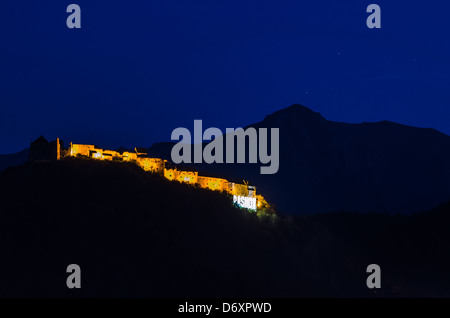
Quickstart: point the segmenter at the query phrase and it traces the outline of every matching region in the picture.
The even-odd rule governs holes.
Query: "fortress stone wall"
[[[253,210],[256,210],[268,204],[261,195],[256,195],[256,187],[243,183],[230,182],[226,179],[199,175],[197,171],[191,171],[179,169],[170,165],[168,161],[158,158],[154,158],[148,157],[146,150],[142,148],[135,148],[135,152],[127,151],[121,152],[103,149],[94,145],[78,144],[70,143],[69,149],[60,153],[67,156],[93,158],[91,159],[114,161],[133,162],[146,171],[159,174],[172,181],[176,181],[201,186],[199,187],[217,191],[225,191],[233,196],[233,202],[239,206]]]

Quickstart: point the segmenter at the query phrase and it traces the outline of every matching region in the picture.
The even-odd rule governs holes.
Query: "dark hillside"
[[[265,296],[436,296],[449,295],[449,234],[446,229],[450,213],[449,205],[412,217],[371,214],[363,215],[344,213],[294,217],[262,217],[233,207],[230,198],[223,194],[168,181],[156,175],[148,174],[134,165],[90,160],[71,159],[56,162],[44,161],[8,169],[0,174],[0,247],[2,252],[0,296],[106,297],[111,296],[171,297],[204,296],[208,297]],[[369,263],[378,263],[382,268],[383,288],[375,294],[365,287],[366,268]],[[66,266],[74,263],[80,265],[82,272],[82,289],[70,291],[66,286]]]

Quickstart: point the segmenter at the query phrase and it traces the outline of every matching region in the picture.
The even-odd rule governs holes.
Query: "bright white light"
[[[256,210],[256,198],[252,197],[242,196],[233,195],[233,203],[237,203],[237,205],[243,208],[251,209],[252,210]]]

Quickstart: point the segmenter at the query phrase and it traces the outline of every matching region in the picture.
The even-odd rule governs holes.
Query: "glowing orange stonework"
[[[224,191],[236,197],[244,197],[251,200],[255,200],[254,204],[257,210],[268,205],[265,199],[260,195],[256,195],[256,188],[245,183],[243,184],[228,181],[228,179],[203,176],[198,175],[198,172],[194,171],[179,170],[176,168],[165,168],[168,161],[158,158],[152,158],[148,157],[145,149],[141,148],[135,148],[135,152],[124,152],[120,153],[116,151],[102,149],[94,145],[75,144],[71,143],[65,156],[80,157],[85,157],[100,160],[134,162],[144,170],[149,172],[161,174],[169,180],[181,182],[199,186],[202,188],[218,191]]]

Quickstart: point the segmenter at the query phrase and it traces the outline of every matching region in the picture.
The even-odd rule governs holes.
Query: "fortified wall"
[[[255,210],[262,208],[268,205],[265,199],[260,195],[256,195],[256,187],[249,185],[244,181],[244,183],[233,182],[223,178],[201,175],[196,171],[192,171],[176,167],[169,161],[158,158],[153,158],[149,157],[145,148],[135,148],[134,151],[118,151],[103,149],[94,145],[70,143],[69,147],[65,149],[62,142],[59,138],[50,143],[42,136],[30,144],[30,161],[43,160],[58,160],[65,157],[82,157],[100,160],[126,162],[132,162],[140,166],[143,170],[163,176],[169,180],[196,185],[202,188],[209,189],[215,191],[225,191],[233,196],[233,202],[240,207]]]
[[[94,145],[78,144],[70,143],[69,149],[63,151],[59,150],[62,156],[83,157],[101,160],[129,162],[133,162],[146,171],[159,174],[172,181],[177,181],[194,185],[204,188],[216,191],[225,191],[233,196],[233,202],[242,208],[246,208],[252,210],[256,210],[268,204],[261,195],[256,195],[256,187],[249,185],[244,182],[243,184],[229,181],[227,179],[200,175],[195,171],[183,170],[173,166],[169,161],[158,158],[152,158],[148,156],[146,148],[135,148],[134,152],[128,151],[119,152],[100,148]]]

